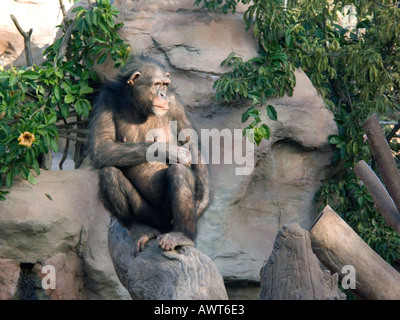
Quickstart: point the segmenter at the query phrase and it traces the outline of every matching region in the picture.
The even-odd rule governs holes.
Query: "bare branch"
[[[59,49],[58,56],[58,57],[62,57],[65,56],[68,44],[72,34],[75,28],[76,22],[77,21],[73,21],[66,31],[64,35],[64,37]]]
[[[18,22],[17,18],[13,15],[11,14],[10,16],[20,34],[23,36],[24,40],[24,42],[26,57],[27,66],[32,66],[33,64],[33,60],[31,48],[31,43],[30,38],[32,34],[33,30],[32,28],[26,33],[21,27]]]
[[[383,4],[375,0],[371,0],[378,5],[380,5],[380,6],[388,8],[395,7],[395,6],[398,7],[400,6],[400,2],[395,3],[390,5]]]
[[[67,20],[67,13],[64,5],[62,0],[59,0],[60,8],[62,12],[64,20]]]
[[[83,142],[82,143],[86,142],[86,139],[84,138],[74,136],[66,134],[59,134],[60,139],[61,138],[65,138],[73,141],[79,142]]]
[[[400,129],[400,120],[394,127],[391,131],[386,137],[386,139],[389,143],[391,139],[396,136],[396,134]]]

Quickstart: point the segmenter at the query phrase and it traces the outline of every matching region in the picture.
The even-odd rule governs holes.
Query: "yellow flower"
[[[32,143],[36,140],[33,134],[29,132],[25,132],[19,136],[18,140],[19,142],[20,140],[19,145],[23,145],[29,147],[31,147]]]

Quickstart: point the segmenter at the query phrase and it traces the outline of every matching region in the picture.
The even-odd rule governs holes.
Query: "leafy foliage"
[[[44,51],[45,60],[43,64],[19,68],[12,67],[6,70],[0,69],[0,172],[5,179],[5,183],[9,189],[12,185],[15,177],[20,175],[34,185],[38,182],[32,174],[31,169],[35,170],[36,174],[40,174],[38,156],[51,150],[57,153],[58,145],[58,130],[56,124],[57,120],[66,120],[71,114],[80,117],[87,117],[91,109],[91,95],[93,91],[93,84],[98,80],[93,69],[94,64],[102,64],[109,56],[115,63],[115,67],[119,67],[126,59],[129,53],[128,45],[120,38],[117,32],[122,26],[114,21],[119,12],[106,0],[98,0],[91,8],[77,7],[72,11],[77,13],[74,19],[66,21],[64,25],[59,27],[63,29],[63,35]],[[34,140],[31,145],[24,145],[17,139],[24,133],[33,134]],[[7,192],[3,189],[0,193],[0,200],[4,200]],[[59,52],[64,45],[67,45],[66,50]],[[1,178],[0,185],[4,183]]]
[[[217,97],[230,101],[239,97],[251,99],[254,106],[244,113],[242,120],[254,119],[250,126],[266,128],[260,119],[260,110],[268,97],[281,96],[285,91],[290,95],[295,84],[293,70],[299,66],[304,70],[325,101],[327,106],[332,110],[339,128],[339,135],[329,137],[329,142],[336,146],[335,161],[341,164],[342,169],[339,174],[323,185],[317,196],[321,206],[329,203],[371,247],[390,263],[400,258],[400,236],[389,227],[375,208],[371,196],[356,176],[351,168],[361,159],[375,167],[369,147],[365,140],[362,124],[372,113],[377,112],[383,120],[398,120],[400,108],[399,101],[400,76],[400,10],[393,0],[366,1],[360,0],[349,1],[329,0],[314,1],[298,0],[230,0],[196,0],[195,5],[202,5],[207,10],[226,13],[230,12],[235,13],[238,3],[248,5],[243,15],[244,25],[247,31],[251,29],[260,46],[260,57],[244,61],[232,54],[223,62],[233,67],[232,71],[224,75],[215,82]],[[397,155],[397,162],[399,155],[399,147],[395,139],[391,139],[391,146]],[[264,130],[257,138],[269,138],[269,130]]]

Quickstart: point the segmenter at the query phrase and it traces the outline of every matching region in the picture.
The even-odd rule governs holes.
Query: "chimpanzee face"
[[[137,101],[146,114],[153,114],[159,117],[163,116],[169,111],[169,100],[167,92],[167,89],[171,82],[169,78],[170,74],[166,72],[156,65],[152,64],[147,64],[142,66],[140,71],[134,72],[127,82],[134,90],[134,94]]]

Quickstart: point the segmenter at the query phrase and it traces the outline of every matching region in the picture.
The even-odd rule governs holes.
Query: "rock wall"
[[[338,132],[332,113],[326,109],[322,100],[306,75],[300,70],[296,70],[296,86],[293,96],[270,100],[278,112],[278,121],[274,123],[264,118],[273,131],[270,141],[264,141],[255,150],[255,170],[249,175],[239,176],[235,174],[236,164],[210,164],[212,200],[209,208],[200,221],[197,247],[212,258],[230,286],[246,283],[251,286],[259,282],[259,271],[271,252],[277,232],[283,224],[297,222],[304,228],[309,228],[316,215],[314,197],[323,180],[332,174],[331,161],[333,152],[327,142],[327,136]],[[161,61],[171,73],[171,78],[181,99],[187,107],[198,129],[242,129],[241,114],[249,106],[244,103],[223,104],[215,101],[212,86],[217,77],[228,70],[219,65],[233,50],[246,60],[257,55],[257,45],[250,32],[245,32],[242,19],[243,7],[239,7],[238,13],[234,15],[211,14],[193,6],[191,1],[123,1],[116,0],[114,4],[121,10],[120,18],[125,24],[121,34],[129,43],[134,53],[142,53]],[[108,66],[102,72],[111,72]],[[257,298],[258,293],[256,288],[253,297]]]
[[[130,299],[129,295],[119,282],[113,268],[107,242],[108,213],[98,200],[97,188],[98,180],[94,171],[87,168],[68,171],[42,171],[38,178],[39,183],[36,187],[21,178],[16,180],[6,201],[0,202],[0,299],[49,299],[53,300],[96,299]],[[42,280],[47,273],[42,268],[49,265],[54,267],[55,287],[43,291]]]
[[[242,168],[244,164],[210,164],[212,202],[200,221],[197,247],[212,259],[224,277],[229,289],[228,294],[233,298],[245,298],[258,299],[259,270],[266,262],[273,248],[274,241],[279,228],[288,223],[295,222],[307,230],[316,216],[316,208],[313,198],[323,181],[333,173],[331,165],[332,151],[327,141],[327,136],[338,132],[332,115],[303,71],[296,70],[296,86],[293,96],[270,100],[278,112],[278,122],[263,119],[271,126],[271,139],[263,142],[255,148],[254,169],[247,175],[236,175],[236,168]],[[233,136],[233,129],[242,129],[241,113],[249,107],[246,102],[228,103],[215,102],[212,86],[215,80],[228,69],[219,66],[232,50],[246,59],[257,55],[257,45],[250,32],[245,32],[242,19],[243,7],[234,15],[210,14],[192,5],[194,1],[174,0],[115,0],[114,5],[121,11],[119,19],[125,23],[120,35],[129,42],[134,53],[142,53],[158,60],[170,71],[173,85],[187,108],[194,123],[198,129],[227,129],[235,146],[244,146],[242,135]],[[76,255],[83,258],[83,268],[88,286],[85,292],[85,298],[101,298],[118,299],[127,298],[127,294],[115,278],[106,247],[107,214],[98,203],[80,203],[84,198],[74,199],[72,195],[64,195],[67,204],[64,210],[66,217],[55,218],[52,214],[42,216],[44,225],[33,230],[30,225],[38,225],[37,218],[42,209],[25,205],[21,220],[13,212],[21,206],[17,203],[4,220],[3,213],[9,202],[15,202],[30,195],[28,191],[18,193],[13,188],[6,203],[0,204],[0,263],[11,264],[9,282],[15,283],[16,274],[21,262],[37,263],[38,257],[44,262],[60,253]],[[45,188],[42,193],[57,189],[58,185],[50,186],[48,180],[61,181],[66,173],[46,172],[36,188]],[[90,192],[92,199],[97,187],[93,177],[91,183],[83,184],[73,179],[65,182],[72,185],[72,190],[79,186],[79,192]],[[62,237],[61,244],[50,250],[40,245],[56,229],[55,237]],[[68,235],[69,226],[62,223],[64,218],[74,224],[74,230],[80,230],[76,224],[81,224],[84,236]],[[98,68],[99,72],[110,77],[115,72],[110,65],[105,64]],[[48,225],[60,220],[57,229]],[[81,180],[89,173],[79,172]],[[12,294],[12,288],[2,295]],[[52,206],[57,202],[46,199]],[[18,222],[19,228],[13,227]]]

